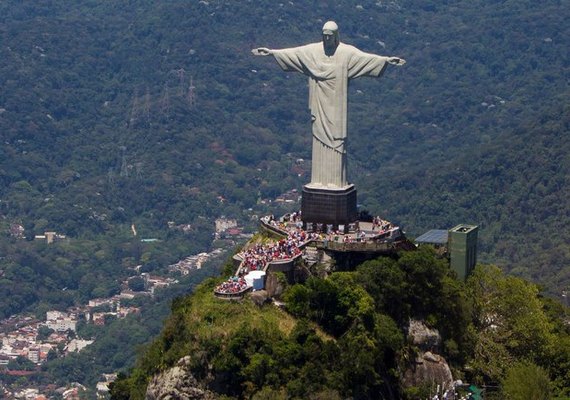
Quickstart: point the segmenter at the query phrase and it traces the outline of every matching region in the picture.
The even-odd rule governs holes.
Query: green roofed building
[[[456,226],[448,231],[448,249],[450,257],[450,265],[457,273],[459,279],[465,280],[474,269],[477,261],[477,248],[478,226],[472,225],[461,224]]]

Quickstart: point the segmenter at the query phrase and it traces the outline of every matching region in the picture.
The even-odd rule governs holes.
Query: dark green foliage
[[[78,304],[84,304],[90,299],[111,296],[118,293],[120,280],[128,278],[129,272],[125,267],[133,267],[148,257],[160,259],[163,267],[181,258],[191,252],[195,246],[174,241],[168,245],[176,254],[165,255],[166,248],[155,244],[143,244],[139,241],[111,236],[97,240],[74,240],[58,242],[49,245],[35,241],[0,242],[0,249],[3,255],[0,280],[0,292],[3,293],[0,310],[0,319],[23,311],[36,309],[39,318],[45,318],[45,311],[52,309],[63,309]]]
[[[413,236],[433,227],[448,227],[463,221],[481,224],[481,259],[506,265],[518,274],[542,281],[554,293],[568,283],[566,235],[568,154],[568,94],[564,74],[568,12],[558,1],[514,3],[461,2],[430,8],[419,2],[363,5],[365,12],[342,0],[330,5],[260,3],[254,11],[247,3],[173,1],[166,4],[139,4],[134,18],[131,6],[78,1],[72,6],[59,0],[39,7],[10,2],[0,5],[2,25],[0,120],[3,143],[0,153],[0,212],[10,222],[22,222],[28,239],[48,228],[78,238],[95,240],[129,230],[133,222],[142,237],[160,237],[173,253],[182,239],[200,251],[208,245],[212,219],[222,214],[242,217],[243,208],[256,207],[258,198],[272,197],[307,182],[308,166],[298,169],[293,160],[310,156],[304,77],[282,73],[272,60],[252,57],[248,49],[254,45],[289,46],[319,39],[319,22],[336,14],[344,41],[371,52],[402,55],[409,61],[404,68],[389,68],[381,81],[355,80],[350,91],[350,177],[359,189],[359,202],[371,212],[403,224]],[[167,221],[196,225],[191,237],[167,229]],[[187,99],[191,76],[197,100],[192,107]],[[29,295],[15,302],[38,301]]]
[[[144,278],[140,277],[134,277],[129,279],[128,284],[130,290],[137,292],[144,291],[145,289],[145,283]]]
[[[126,376],[122,373],[119,373],[116,381],[110,384],[110,390],[112,394],[114,399],[119,400],[127,400],[131,398],[131,392],[133,389],[126,380]]]
[[[373,323],[373,299],[360,287],[355,285],[351,274],[338,272],[330,279],[311,278],[303,285],[295,285],[286,292],[285,297],[289,311],[298,316],[312,319],[333,335],[340,336],[356,321],[364,324],[369,328]]]
[[[505,400],[547,400],[551,398],[550,389],[550,381],[547,372],[538,366],[531,363],[519,363],[514,365],[508,370],[505,378],[502,383],[502,393]]]
[[[8,370],[21,371],[32,371],[36,369],[36,365],[26,357],[22,356],[18,356],[15,360],[10,360],[7,366]]]
[[[366,262],[358,267],[356,279],[373,296],[377,310],[383,310],[398,321],[403,323],[410,315],[411,311],[409,303],[400,300],[405,298],[409,292],[407,285],[407,281],[405,272],[399,268],[396,261],[390,258],[380,258],[373,261]]]
[[[496,267],[479,265],[466,284],[454,279],[447,263],[436,257],[432,248],[424,247],[417,251],[404,253],[395,258],[382,258],[364,263],[356,271],[334,273],[326,279],[314,278],[288,288],[284,296],[288,311],[298,318],[287,334],[274,325],[291,324],[290,318],[271,306],[257,307],[247,300],[240,303],[229,303],[215,299],[211,293],[218,280],[207,280],[194,296],[177,299],[172,306],[172,314],[160,335],[139,360],[138,367],[127,377],[118,381],[115,398],[141,399],[150,376],[168,368],[184,356],[190,356],[193,375],[211,390],[225,396],[263,398],[270,396],[296,398],[317,398],[324,393],[331,397],[363,399],[386,398],[418,398],[424,388],[401,389],[400,384],[402,369],[415,350],[404,338],[405,327],[410,318],[423,320],[440,332],[442,339],[441,353],[457,373],[461,370],[469,382],[503,385],[506,394],[520,374],[529,374],[529,380],[538,384],[549,382],[558,395],[565,395],[570,381],[567,373],[570,356],[567,350],[570,336],[566,328],[558,322],[568,311],[550,300],[541,298],[535,286],[518,278],[504,275]]]
[[[37,342],[38,341],[41,341],[46,340],[49,336],[51,334],[55,331],[44,325],[43,325],[38,328],[38,333],[36,337]]]
[[[547,369],[551,380],[553,391],[561,397],[565,396],[570,398],[570,334],[567,333],[563,334],[561,333],[555,338],[549,358],[546,362],[540,362],[540,365]]]
[[[448,265],[444,260],[437,258],[434,252],[428,247],[421,247],[418,251],[404,253],[396,260],[389,258],[383,258],[366,262],[358,267],[355,279],[371,294],[374,299],[376,310],[387,314],[401,325],[405,325],[410,318],[421,319],[435,327],[449,340],[446,345],[451,361],[463,359],[470,350],[472,340],[467,328],[469,324],[470,312],[470,303],[466,297],[464,285],[454,279]]]
[[[181,1],[128,3],[58,0],[47,2],[1,2],[0,7],[0,139],[0,319],[28,309],[41,318],[48,309],[60,309],[118,292],[118,282],[131,274],[124,268],[141,265],[148,272],[210,247],[213,219],[223,214],[247,221],[252,213],[281,211],[258,204],[258,199],[273,197],[308,181],[308,166],[295,166],[294,159],[311,157],[305,77],[283,74],[271,59],[253,58],[248,50],[254,46],[284,47],[319,40],[319,26],[328,18],[338,19],[342,40],[374,53],[401,55],[409,61],[404,68],[389,68],[381,81],[355,80],[350,89],[349,132],[350,179],[359,188],[359,204],[405,227],[411,237],[433,227],[447,228],[464,221],[481,225],[480,260],[505,266],[513,273],[543,283],[547,291],[556,295],[570,283],[568,163],[569,97],[566,74],[569,8],[557,0],[509,2],[462,1],[450,2],[368,2],[359,7],[347,1],[272,4],[224,1],[194,2]],[[368,298],[359,290],[343,289],[344,282],[316,283],[306,289],[294,289],[292,311],[321,322],[328,333],[348,332],[357,326],[371,332],[380,313],[402,323],[410,316],[422,317],[444,333],[446,350],[454,360],[464,360],[471,351],[474,333],[464,328],[471,311],[461,287],[436,262],[411,259],[385,260],[363,267],[353,278],[373,299],[375,318],[371,318]],[[554,345],[547,370],[557,388],[567,387],[568,353]],[[48,246],[30,239],[50,229],[68,235],[70,241]],[[14,239],[7,234],[10,222],[23,224],[27,241]],[[169,221],[193,226],[189,233],[167,228]],[[290,391],[301,394],[304,384],[292,379]],[[191,76],[197,104],[187,102]],[[159,238],[159,244],[140,244],[140,238]],[[555,333],[567,338],[567,332],[557,323]],[[171,344],[172,359],[182,350]],[[518,355],[527,349],[511,345]],[[130,232],[134,223],[138,237]]]
[[[560,330],[560,320],[565,321],[568,317],[552,316],[545,307],[554,308],[549,300],[545,302],[538,294],[538,287],[521,279],[503,274],[496,266],[478,266],[467,282],[468,295],[473,299],[473,309],[472,320],[476,331],[473,351],[468,361],[469,370],[473,380],[492,384],[496,384],[510,376],[509,382],[514,382],[520,374],[529,374],[537,377],[537,382],[552,379],[558,395],[567,397],[570,384],[567,366],[570,361],[570,353],[567,349],[570,336],[567,330]],[[569,312],[561,307],[562,312]]]

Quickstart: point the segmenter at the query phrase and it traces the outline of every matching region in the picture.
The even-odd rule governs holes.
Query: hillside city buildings
[[[123,319],[129,315],[142,312],[139,307],[126,306],[121,304],[137,296],[153,296],[156,290],[178,283],[174,277],[157,276],[147,273],[141,273],[134,276],[143,278],[144,290],[136,292],[128,289],[128,279],[121,283],[124,290],[112,297],[92,299],[86,305],[62,311],[52,310],[46,312],[45,319],[39,320],[30,315],[16,315],[4,320],[0,321],[0,369],[5,374],[24,377],[36,373],[36,371],[8,369],[9,364],[23,357],[36,365],[36,370],[42,364],[53,357],[63,357],[74,352],[79,352],[95,342],[92,338],[78,338],[78,326],[83,323],[102,326],[115,319]],[[187,257],[167,268],[169,273],[175,275],[187,275],[191,270],[200,269],[205,262],[222,254],[223,250],[218,248],[210,252]],[[13,391],[0,381],[0,397],[38,400],[47,398],[43,393],[46,388],[30,387]],[[68,387],[58,389],[62,398],[66,400],[80,399],[86,388],[78,382]],[[116,378],[116,374],[104,374],[95,389],[99,398],[107,398],[110,384]]]

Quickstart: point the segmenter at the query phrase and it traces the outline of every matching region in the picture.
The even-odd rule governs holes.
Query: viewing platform
[[[337,231],[323,232],[308,232],[302,229],[302,222],[298,213],[292,213],[284,216],[277,220],[272,216],[267,216],[260,219],[260,228],[277,238],[265,243],[254,243],[232,257],[237,264],[235,276],[218,286],[214,292],[217,297],[228,299],[242,298],[248,291],[263,288],[264,284],[259,280],[264,280],[268,272],[281,272],[288,273],[293,271],[296,262],[305,255],[305,247],[309,246],[321,252],[344,254],[348,257],[352,254],[361,254],[356,258],[377,255],[389,255],[401,250],[408,250],[415,249],[414,245],[406,239],[400,228],[377,217],[371,222],[360,222],[352,224],[347,234]]]
[[[226,300],[239,300],[243,299],[244,295],[252,290],[253,286],[250,286],[238,292],[226,292],[222,290],[217,290],[217,288],[214,292],[214,295],[218,298]]]
[[[245,288],[255,290],[263,288],[265,276],[268,271],[277,272],[287,272],[292,271],[295,263],[303,254],[303,249],[307,243],[316,238],[316,235],[310,235],[295,225],[289,227],[279,226],[269,217],[263,217],[261,226],[278,236],[279,240],[272,240],[266,243],[253,243],[232,258],[239,264],[234,277],[218,286],[214,291],[215,296],[222,298],[241,298],[247,292]],[[236,290],[237,282],[244,286]]]
[[[302,250],[308,245],[316,246],[319,249],[342,252],[376,252],[393,251],[401,249],[409,250],[413,245],[406,239],[404,234],[398,226],[393,226],[390,222],[383,221],[388,229],[378,229],[378,225],[372,222],[358,222],[355,229],[346,234],[338,232],[328,233],[310,233],[306,242],[299,246]],[[277,222],[271,221],[265,217],[261,219],[261,227],[267,231],[285,237],[290,229],[299,229],[299,224],[294,222],[284,221]]]

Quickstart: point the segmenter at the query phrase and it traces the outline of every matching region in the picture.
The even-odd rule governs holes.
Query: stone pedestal
[[[351,184],[343,188],[333,189],[318,187],[317,186],[305,185],[302,192],[302,203],[301,207],[303,224],[306,229],[308,225],[317,224],[323,224],[323,229],[326,230],[326,225],[332,225],[334,229],[338,229],[339,225],[344,225],[346,229],[349,224],[354,222],[358,219],[357,208],[357,192],[355,186]]]

